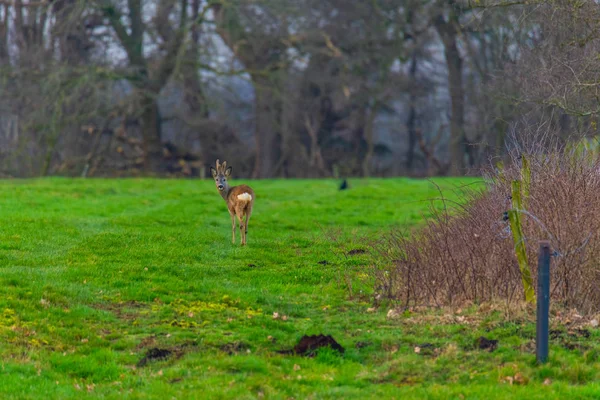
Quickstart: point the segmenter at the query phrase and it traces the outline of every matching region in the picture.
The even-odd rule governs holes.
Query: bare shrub
[[[387,262],[386,267],[375,270],[378,294],[399,300],[406,306],[427,305],[457,305],[467,302],[478,302],[502,300],[512,303],[523,301],[524,293],[509,224],[503,214],[510,209],[511,180],[520,178],[521,171],[520,160],[516,158],[502,172],[496,171],[488,174],[486,190],[466,189],[467,205],[452,204],[442,198],[445,206],[442,211],[432,206],[433,217],[428,219],[425,227],[409,238],[396,234],[386,240],[384,255]],[[551,268],[551,299],[567,307],[574,307],[583,312],[596,312],[600,310],[600,235],[600,163],[585,153],[564,148],[547,154],[540,153],[527,155],[531,165],[531,187],[522,218],[528,258],[536,286],[538,240],[550,240],[554,251]]]

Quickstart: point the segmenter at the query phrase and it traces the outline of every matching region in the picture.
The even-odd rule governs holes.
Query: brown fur
[[[227,181],[227,177],[231,174],[232,167],[227,168],[225,160],[221,165],[217,159],[216,164],[216,169],[211,167],[211,172],[216,183],[217,189],[225,201],[232,220],[232,243],[235,244],[235,219],[237,215],[241,236],[241,244],[246,246],[246,240],[249,221],[254,203],[255,197],[254,191],[248,185],[242,185],[230,187]],[[238,196],[247,193],[252,197],[250,201],[238,199]],[[220,185],[223,186],[222,190],[218,189]]]

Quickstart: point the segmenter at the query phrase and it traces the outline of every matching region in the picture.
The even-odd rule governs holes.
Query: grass
[[[385,398],[468,399],[541,398],[597,398],[600,391],[600,334],[594,330],[583,336],[564,332],[552,341],[550,363],[536,367],[532,344],[536,328],[526,319],[504,320],[498,310],[465,309],[458,317],[447,309],[407,313],[395,319],[386,318],[389,306],[371,310],[370,281],[364,267],[372,261],[368,254],[347,255],[345,251],[362,248],[361,237],[373,237],[394,228],[411,228],[419,224],[431,198],[439,196],[431,182],[405,179],[352,181],[350,190],[338,191],[334,181],[252,181],[257,197],[246,248],[230,244],[230,218],[211,181],[46,179],[0,183],[0,398],[141,398]],[[331,334],[346,350],[343,355],[326,348],[312,358],[278,354],[293,347],[303,334]],[[474,180],[436,180],[449,198],[458,199],[460,195],[451,189]],[[481,335],[500,340],[495,352],[479,351],[473,343]],[[169,356],[139,364],[152,349],[168,350]],[[335,231],[337,241],[327,239]]]

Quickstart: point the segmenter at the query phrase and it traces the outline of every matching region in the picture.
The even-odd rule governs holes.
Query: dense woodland
[[[524,146],[534,147],[542,136],[564,139],[574,134],[595,136],[597,130],[599,70],[600,5],[593,1],[409,0],[0,0],[0,177],[24,177],[51,175],[88,176],[164,175],[179,176],[205,176],[216,157],[230,161],[237,177],[292,177],[442,175],[474,173]]]

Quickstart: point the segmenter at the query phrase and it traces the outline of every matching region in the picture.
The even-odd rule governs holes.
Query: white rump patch
[[[252,200],[252,196],[248,193],[244,193],[237,196],[238,200],[246,201],[248,202]]]

